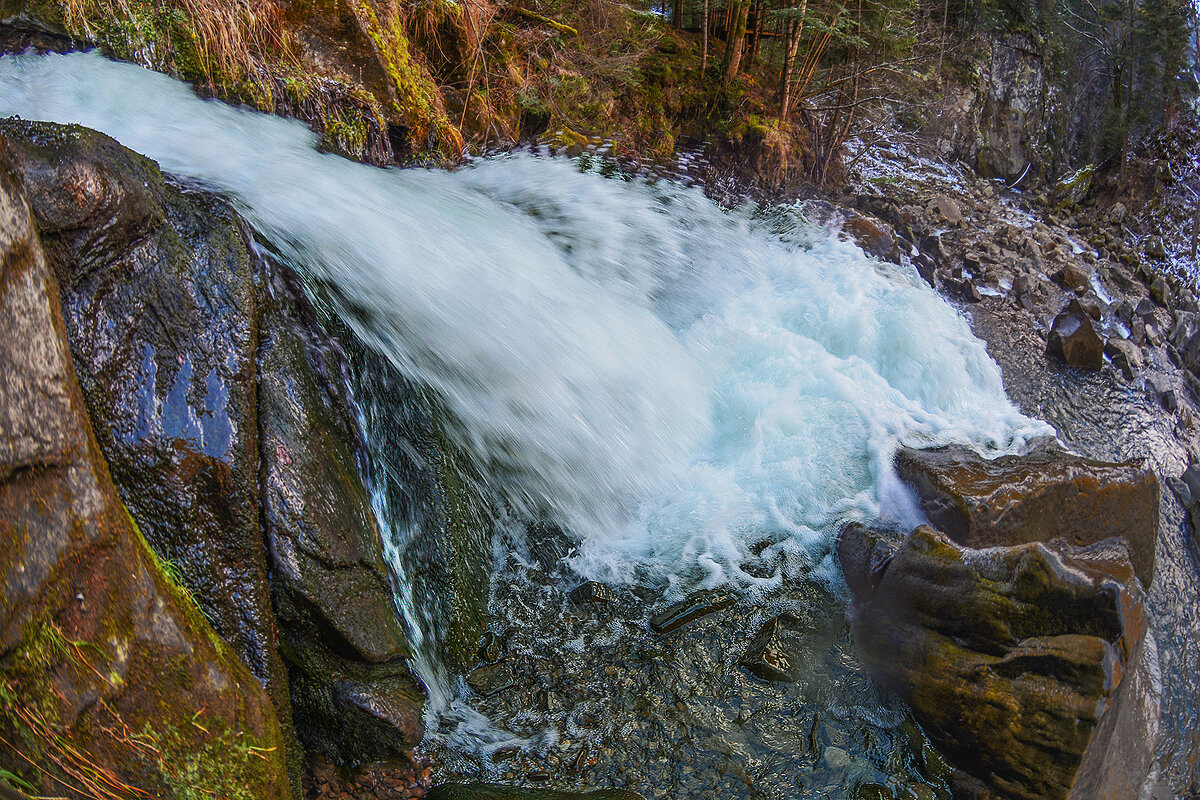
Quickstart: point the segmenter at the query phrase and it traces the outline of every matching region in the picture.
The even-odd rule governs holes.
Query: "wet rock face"
[[[29,190],[33,211],[61,288],[63,315],[72,352],[98,440],[129,510],[154,550],[177,569],[222,638],[229,643],[286,708],[286,680],[276,650],[258,507],[258,458],[254,387],[256,345],[254,263],[244,231],[229,205],[213,195],[170,185],[154,164],[92,130],[7,120],[0,129],[10,143]]]
[[[258,427],[261,438],[263,517],[281,647],[289,667],[291,695],[299,736],[309,749],[349,762],[380,757],[415,745],[421,738],[423,692],[407,668],[408,644],[393,598],[392,579],[382,559],[383,541],[362,479],[367,457],[347,385],[348,368],[340,348],[321,328],[297,278],[287,269],[271,264],[260,279]]]
[[[278,800],[290,797],[279,723],[267,694],[234,653],[222,644],[191,599],[171,583],[123,507],[93,434],[68,348],[55,279],[41,248],[6,145],[0,139],[0,331],[0,544],[0,736],[0,766],[33,783],[39,794],[58,795],[66,785],[87,793],[105,769],[104,791],[113,796],[184,796],[197,792]]]
[[[850,612],[857,653],[872,674],[906,701],[933,741],[953,763],[1002,798],[1135,797],[1152,764],[1158,716],[1157,659],[1153,638],[1145,636],[1144,594],[1123,541],[1113,539],[1079,549],[1059,539],[980,551],[961,546],[940,532],[923,525],[904,539],[853,525],[844,530],[837,546],[855,601]]]
[[[420,740],[423,693],[405,664],[408,652],[378,529],[364,484],[365,455],[341,352],[322,329],[291,271],[259,259],[244,225],[226,201],[204,191],[172,184],[149,162],[100,134],[85,129],[9,121],[1,127],[31,188],[33,207],[60,280],[66,329],[100,445],[112,467],[114,482],[153,549],[169,562],[222,636],[267,687],[287,727],[296,711],[296,732],[309,749],[343,762],[400,752]]]
[[[492,538],[495,513],[480,494],[478,476],[471,471],[469,460],[454,446],[444,430],[442,412],[399,373],[391,363],[354,337],[353,333],[340,327],[336,332],[351,351],[352,385],[363,412],[368,438],[373,441],[401,442],[405,445],[376,450],[371,465],[371,480],[383,510],[383,517],[417,606],[432,616],[427,644],[450,670],[463,674],[473,666],[481,632],[486,628],[489,584],[492,570]]]
[[[1062,538],[1074,546],[1084,546],[1114,537],[1124,537],[1129,544],[1132,564],[1144,586],[1152,583],[1159,515],[1159,486],[1154,472],[1139,462],[1116,464],[1082,458],[1044,446],[1025,456],[1005,456],[990,461],[963,447],[949,447],[930,450],[901,449],[896,456],[896,470],[918,493],[922,509],[932,524],[959,544],[973,548],[1014,545]]]

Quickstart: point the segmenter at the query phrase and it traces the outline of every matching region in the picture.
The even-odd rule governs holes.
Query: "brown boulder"
[[[873,676],[904,699],[934,743],[959,768],[1002,797],[1032,800],[1135,797],[1153,764],[1159,705],[1157,653],[1153,637],[1147,637],[1143,590],[1133,571],[1124,542],[1113,540],[1078,549],[1061,540],[981,550],[962,547],[929,526],[922,526],[904,539],[851,524],[843,532],[837,548],[855,599],[850,613],[857,653]]]
[[[117,494],[91,428],[66,341],[57,285],[39,242],[6,147],[0,141],[0,331],[0,546],[0,767],[37,786],[39,795],[62,795],[64,786],[78,789],[80,796],[179,797],[204,795],[282,800],[291,797],[278,718],[263,687],[215,634],[190,595],[172,582],[141,536]]]
[[[924,450],[902,448],[894,458],[898,475],[916,489],[923,511],[932,524],[962,546],[977,548],[1013,545],[1062,538],[1074,546],[1085,546],[1113,537],[1124,537],[1129,543],[1134,568],[1143,585],[1149,586],[1153,576],[1158,525],[1159,488],[1156,475],[1141,462],[1111,463],[1082,458],[1045,445],[1026,455],[986,459],[962,446]]]
[[[867,254],[892,263],[900,263],[900,250],[899,241],[891,227],[877,218],[850,211],[842,226],[843,233],[847,236]]]
[[[1054,320],[1047,340],[1046,354],[1070,365],[1092,370],[1100,370],[1103,366],[1104,341],[1095,330],[1090,315],[1077,299],[1073,299],[1068,305]]]

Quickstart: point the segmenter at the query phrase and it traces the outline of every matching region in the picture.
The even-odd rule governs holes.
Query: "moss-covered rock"
[[[60,795],[64,786],[87,793],[97,787],[126,796],[269,798],[281,800],[290,795],[280,725],[267,694],[234,653],[222,643],[184,589],[173,585],[121,503],[91,429],[66,340],[56,281],[39,243],[6,146],[0,145],[0,326],[5,331],[0,346],[0,552],[0,767],[19,775],[48,795]]]
[[[347,384],[349,371],[336,344],[324,333],[292,272],[259,257],[242,222],[225,201],[207,192],[173,184],[152,163],[91,130],[13,121],[2,127],[29,182],[36,215],[61,284],[67,332],[102,449],[113,466],[115,483],[154,549],[199,603],[217,630],[268,687],[288,731],[295,708],[300,738],[310,749],[348,763],[405,751],[420,739],[423,693],[407,667],[408,651],[380,534],[362,478],[368,459]]]
[[[286,678],[277,652],[259,513],[255,382],[257,347],[255,263],[242,223],[227,203],[214,195],[169,184],[155,164],[92,130],[13,120],[0,125],[26,181],[35,217],[61,289],[63,315],[79,378],[98,439],[126,505],[154,550],[176,570],[217,631],[277,698],[277,705],[287,713]]]

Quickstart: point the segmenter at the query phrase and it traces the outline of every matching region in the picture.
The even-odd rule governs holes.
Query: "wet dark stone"
[[[931,523],[960,544],[974,548],[1063,539],[1079,547],[1117,536],[1128,540],[1134,566],[1144,586],[1152,581],[1159,520],[1159,490],[1156,474],[1139,461],[1113,463],[1081,458],[1051,446],[1042,446],[1025,455],[1004,456],[989,460],[962,446],[923,450],[903,448],[897,453],[895,463],[898,475],[916,489],[922,508]]]
[[[1140,348],[1129,340],[1113,338],[1105,344],[1105,354],[1110,357],[1114,366],[1124,375],[1127,380],[1133,380],[1136,376],[1137,372],[1142,368],[1144,361]]]
[[[489,697],[514,686],[515,680],[511,669],[507,663],[500,662],[479,667],[466,675],[466,682],[473,692],[483,697]]]
[[[5,740],[0,756],[4,777],[26,777],[30,796],[69,793],[75,796],[168,797],[178,793],[179,764],[199,772],[215,796],[237,792],[265,800],[291,798],[279,720],[267,692],[233,651],[218,640],[205,617],[150,550],[118,494],[94,433],[69,348],[54,270],[72,266],[45,258],[8,142],[0,136],[0,642]],[[236,735],[239,746],[256,746],[256,758],[228,759],[208,730]],[[170,760],[144,754],[170,746]]]
[[[972,303],[977,303],[982,301],[982,296],[973,280],[969,278],[965,278],[952,287],[955,294],[965,301]]]
[[[370,483],[383,499],[384,523],[396,531],[408,532],[400,557],[402,573],[408,578],[415,603],[433,617],[426,644],[451,671],[463,673],[476,663],[480,633],[486,629],[488,590],[493,558],[492,543],[494,512],[476,488],[481,484],[467,457],[452,443],[443,426],[444,413],[380,354],[356,338],[343,324],[331,329],[350,354],[351,383],[369,441],[404,443],[400,446],[376,449],[370,464]],[[336,309],[340,300],[336,296],[328,299]]]
[[[288,665],[297,732],[309,750],[349,763],[403,753],[421,739],[423,691],[407,669],[408,644],[395,606],[392,578],[382,559],[383,543],[362,476],[368,465],[365,444],[348,387],[348,365],[339,346],[320,325],[297,277],[282,265],[264,263],[260,280],[258,424],[262,453],[263,517],[273,579],[272,585],[282,649]]]
[[[765,681],[793,683],[800,678],[800,666],[794,654],[796,648],[788,628],[795,625],[795,621],[782,617],[776,617],[765,624],[741,658],[740,663],[757,677]]]
[[[587,581],[570,592],[568,596],[571,601],[577,604],[607,604],[615,599],[615,595],[611,588],[606,585],[593,581]]]
[[[493,663],[499,660],[501,656],[503,648],[503,639],[493,631],[485,631],[481,638],[479,647],[477,653],[477,658],[481,661],[488,663]]]
[[[422,693],[406,666],[407,644],[394,603],[391,579],[382,559],[382,541],[363,482],[366,457],[340,348],[322,330],[294,274],[259,257],[247,228],[226,200],[196,187],[173,184],[150,162],[100,134],[80,128],[7,121],[0,128],[17,153],[63,287],[61,297],[67,333],[96,433],[123,499],[147,540],[195,597],[219,634],[266,685],[291,739],[292,711],[296,709],[296,732],[309,749],[343,762],[385,756],[418,741]]]
[[[1077,299],[1071,301],[1067,306],[1054,320],[1047,341],[1047,355],[1058,359],[1070,365],[1093,370],[1100,370],[1103,366],[1103,354],[1104,342],[1095,330],[1090,316]]]
[[[691,595],[652,617],[649,624],[652,631],[660,634],[673,631],[689,623],[727,608],[735,602],[735,596],[720,590],[702,590]]]
[[[254,395],[257,340],[255,266],[248,233],[228,202],[211,193],[169,183],[155,164],[100,133],[77,127],[5,119],[0,126],[22,172],[49,257],[61,286],[61,303],[67,335],[96,436],[124,502],[152,548],[175,569],[217,631],[268,688],[285,716],[287,708],[286,677],[277,652],[258,504],[259,464]]]

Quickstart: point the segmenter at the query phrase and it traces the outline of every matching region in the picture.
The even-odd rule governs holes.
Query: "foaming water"
[[[869,259],[854,247],[810,230],[790,211],[723,210],[695,190],[584,175],[571,161],[515,156],[478,162],[456,172],[375,169],[315,151],[315,137],[301,124],[197,99],[185,86],[162,75],[88,54],[0,58],[0,113],[94,127],[158,161],[169,172],[201,179],[227,191],[275,248],[312,278],[335,287],[346,323],[411,379],[433,390],[452,416],[451,435],[478,463],[493,489],[516,512],[555,520],[580,541],[572,565],[585,575],[621,583],[639,568],[687,585],[728,583],[769,590],[790,570],[833,574],[828,559],[833,534],[844,520],[912,515],[901,500],[881,509],[881,499],[899,496],[888,466],[897,443],[967,442],[988,450],[1008,450],[1050,430],[1022,416],[1005,398],[1000,373],[961,317],[911,272]],[[749,548],[778,565],[768,577],[741,569]]]

